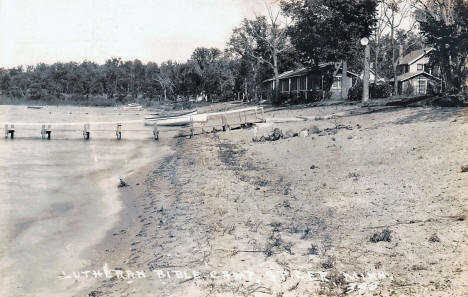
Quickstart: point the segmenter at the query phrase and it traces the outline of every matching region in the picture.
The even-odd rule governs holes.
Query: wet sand
[[[252,142],[253,129],[195,136],[191,139],[176,138],[172,152],[163,161],[132,176],[129,187],[120,189],[125,205],[120,222],[102,246],[106,252],[99,257],[113,269],[145,272],[145,278],[111,278],[97,282],[95,287],[86,293],[93,296],[344,296],[464,296],[468,289],[467,279],[468,253],[467,245],[468,173],[461,173],[461,166],[468,164],[468,110],[457,108],[410,108],[323,120],[273,124],[259,131],[270,131],[275,127],[296,132],[314,125],[322,132],[304,138],[298,137],[263,143]],[[274,111],[266,116],[284,117],[325,115],[346,110],[349,106],[329,107]],[[383,241],[370,240],[388,229],[390,237],[382,237]]]

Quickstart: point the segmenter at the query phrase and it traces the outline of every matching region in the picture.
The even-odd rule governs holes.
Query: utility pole
[[[368,38],[365,37],[361,39],[361,45],[365,46],[364,65],[363,83],[362,104],[364,105],[368,105],[369,103],[369,89],[370,69],[370,51],[369,42]]]

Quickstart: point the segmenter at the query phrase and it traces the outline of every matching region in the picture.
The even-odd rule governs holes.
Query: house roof
[[[311,70],[311,68],[302,67],[297,69],[284,72],[278,75],[278,80],[302,76],[308,74]],[[334,63],[329,62],[331,63],[324,63],[318,65],[319,69],[321,69],[334,64]],[[347,73],[353,76],[357,77],[358,75],[352,72],[348,71]],[[274,77],[263,81],[265,84],[265,82],[269,82],[274,80]]]
[[[439,80],[440,79],[426,72],[422,71],[417,71],[415,72],[409,72],[398,76],[397,78],[399,82],[407,81],[408,80],[414,78],[418,76],[423,75],[430,78],[437,80]],[[394,80],[393,78],[388,81],[393,82]]]
[[[369,69],[371,75],[372,74],[374,77],[375,78],[370,80],[372,81],[376,81],[374,80],[377,79],[377,82],[385,82],[386,80],[385,78],[379,75],[378,74],[376,78],[375,75],[375,71],[373,69]],[[364,75],[364,71],[362,71],[359,76],[359,77],[362,81]]]
[[[410,65],[412,64],[423,57],[434,49],[432,48],[424,48],[426,49],[422,49],[413,51],[406,55],[400,58],[399,57],[398,64],[401,65]]]

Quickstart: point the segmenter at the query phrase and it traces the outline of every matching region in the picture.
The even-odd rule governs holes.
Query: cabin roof
[[[397,78],[399,82],[403,82],[419,76],[422,75],[436,80],[440,80],[438,78],[424,71],[418,71],[414,72],[409,72],[398,76]],[[392,82],[394,81],[393,77],[391,80],[390,78],[390,82]]]
[[[279,74],[278,78],[279,80],[291,78],[306,75],[312,71],[312,68],[302,67],[297,69],[287,71],[280,74]],[[330,62],[328,63],[323,63],[318,65],[319,69],[322,69],[326,67],[335,64]],[[358,75],[350,71],[346,72],[352,76],[358,77]],[[274,81],[274,77],[263,81],[263,83],[267,82]]]
[[[400,58],[399,57],[398,64],[401,65],[410,65],[414,63],[426,55],[430,52],[434,50],[433,48],[424,48],[426,49],[422,49],[413,51],[406,55]]]

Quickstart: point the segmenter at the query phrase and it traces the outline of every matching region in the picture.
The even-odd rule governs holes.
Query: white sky
[[[144,62],[153,61],[159,63],[166,60],[184,61],[189,58],[194,49],[199,46],[224,48],[234,27],[238,25],[244,17],[253,18],[254,12],[261,15],[265,10],[265,0],[0,0],[0,67],[10,67],[18,65],[30,65],[42,62],[48,63],[89,60],[100,63],[111,57],[120,57],[125,60],[139,59]]]

